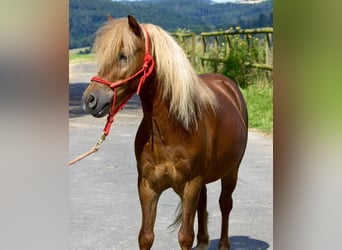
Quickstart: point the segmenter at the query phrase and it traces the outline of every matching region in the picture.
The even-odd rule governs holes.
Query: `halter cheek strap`
[[[155,63],[153,58],[150,52],[150,39],[147,31],[144,26],[141,26],[144,34],[145,40],[145,49],[144,62],[142,68],[137,72],[131,76],[123,80],[115,82],[110,82],[104,79],[97,76],[92,77],[91,80],[100,83],[104,84],[110,87],[114,91],[112,105],[111,110],[107,117],[107,122],[104,128],[101,136],[96,145],[87,152],[81,155],[75,159],[69,162],[69,166],[75,163],[93,153],[97,151],[101,146],[106,137],[109,133],[112,122],[113,124],[115,114],[120,111],[133,95],[133,93],[115,109],[115,107],[117,96],[117,87],[122,85],[137,77],[142,74],[140,78],[138,86],[136,92],[139,96],[141,89],[145,83],[147,78],[153,71]]]

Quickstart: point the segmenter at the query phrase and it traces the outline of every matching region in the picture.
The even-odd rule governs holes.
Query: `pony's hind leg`
[[[207,206],[207,190],[205,185],[203,185],[201,191],[197,208],[198,228],[197,240],[197,244],[196,249],[199,250],[207,250],[209,245],[209,238],[207,226],[208,219]]]
[[[219,200],[220,208],[222,217],[221,234],[220,240],[219,243],[219,249],[222,250],[228,250],[230,249],[230,245],[228,237],[229,219],[229,215],[231,210],[233,206],[232,194],[236,186],[238,169],[237,168],[231,172],[227,175],[221,178],[221,192]]]

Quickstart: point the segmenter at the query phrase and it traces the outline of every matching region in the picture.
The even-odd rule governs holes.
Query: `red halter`
[[[109,134],[109,132],[112,122],[113,124],[115,114],[120,111],[132,96],[132,93],[120,106],[115,109],[115,105],[117,96],[117,87],[120,86],[137,77],[141,74],[143,74],[140,79],[137,89],[136,93],[139,95],[141,89],[144,84],[146,79],[152,72],[154,68],[154,60],[150,52],[150,41],[148,33],[145,28],[146,27],[141,26],[144,33],[145,41],[145,49],[144,62],[142,68],[137,72],[131,76],[123,80],[119,80],[118,82],[110,82],[104,79],[97,76],[95,76],[90,80],[104,84],[110,87],[114,92],[113,96],[113,100],[111,110],[107,118],[107,122],[104,128],[103,133],[105,136]]]

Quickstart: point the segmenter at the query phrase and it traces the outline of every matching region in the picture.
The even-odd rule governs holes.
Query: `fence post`
[[[191,61],[192,65],[195,65],[195,56],[196,50],[195,46],[196,48],[195,39],[195,34],[196,33],[192,32],[191,41],[192,46],[191,57]]]
[[[270,33],[266,33],[266,38],[267,42],[265,43],[266,45],[266,64],[268,65],[272,65],[273,63],[273,57],[271,39],[271,35]]]

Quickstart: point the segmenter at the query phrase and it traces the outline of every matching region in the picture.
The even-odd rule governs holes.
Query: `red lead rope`
[[[144,33],[145,39],[145,49],[144,62],[142,68],[137,72],[133,75],[123,80],[118,81],[113,83],[106,80],[102,78],[95,76],[90,80],[93,81],[98,82],[109,86],[114,91],[112,105],[111,110],[107,117],[107,122],[104,128],[101,136],[95,146],[85,153],[81,155],[75,159],[69,162],[69,166],[75,163],[91,154],[95,152],[99,149],[106,137],[109,133],[112,123],[113,123],[115,114],[121,110],[129,100],[133,94],[131,95],[122,103],[115,109],[116,100],[117,96],[117,87],[122,85],[135,78],[141,74],[144,74],[140,78],[136,93],[139,95],[141,89],[145,82],[147,77],[151,74],[154,68],[155,63],[151,55],[150,50],[150,42],[149,38],[148,33],[145,28],[146,27],[141,26]]]

